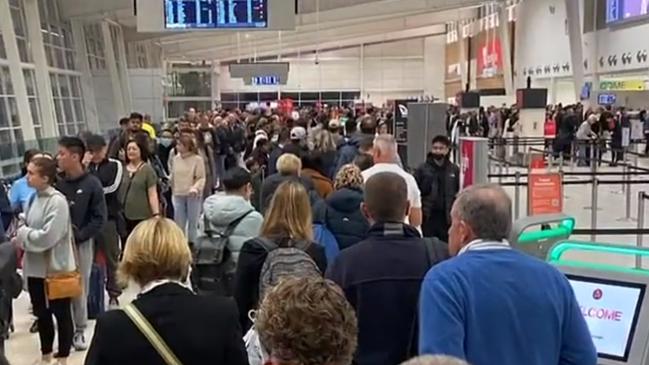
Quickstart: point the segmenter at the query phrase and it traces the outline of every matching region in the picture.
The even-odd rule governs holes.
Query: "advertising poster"
[[[502,68],[502,46],[499,38],[493,38],[480,45],[477,56],[477,68],[478,76],[483,77],[492,77],[499,73]]]
[[[546,214],[561,213],[563,206],[562,178],[559,173],[532,173],[528,175],[528,215],[532,216],[537,215]]]
[[[643,288],[634,286],[614,285],[580,280],[569,278],[570,282],[580,307],[581,312],[589,328],[593,341],[598,353],[607,357],[622,359],[627,357],[637,319],[639,306],[643,296]]]
[[[395,100],[395,111],[394,115],[395,125],[394,131],[395,139],[398,144],[407,144],[407,132],[408,110],[408,104],[411,100]]]
[[[460,144],[461,142],[461,164],[460,168],[461,174],[461,185],[462,189],[466,188],[474,184],[474,166],[473,166],[475,159],[474,153],[475,149],[475,142],[471,140],[461,139]]]

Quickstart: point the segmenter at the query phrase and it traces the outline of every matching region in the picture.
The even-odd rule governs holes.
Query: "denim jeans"
[[[202,196],[198,195],[199,196],[173,196],[174,214],[174,219],[178,225],[185,233],[189,242],[195,242],[195,239],[198,233],[198,222],[202,206]]]
[[[72,300],[72,310],[75,329],[75,333],[84,333],[87,326],[88,317],[87,300],[89,289],[89,283],[92,265],[94,261],[94,242],[93,239],[77,244],[78,254],[78,267],[81,275],[82,295]]]

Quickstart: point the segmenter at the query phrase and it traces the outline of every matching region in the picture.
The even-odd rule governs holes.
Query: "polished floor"
[[[643,191],[649,192],[649,184],[631,185],[630,196],[630,212],[631,219],[626,219],[626,194],[622,192],[622,185],[603,185],[598,188],[598,207],[596,221],[598,228],[637,228],[638,192]],[[29,297],[24,293],[14,304],[15,312],[15,324],[16,330],[6,344],[7,357],[13,365],[29,365],[39,358],[38,335],[27,333],[33,317],[29,314]],[[564,186],[564,212],[577,218],[577,228],[590,228],[592,216],[591,206],[591,184]],[[631,267],[635,262],[633,256],[626,257],[587,253],[573,253],[568,256],[574,259],[598,262],[603,262]],[[638,239],[635,235],[627,236],[616,235],[612,236],[595,236],[595,242],[604,242],[635,245]],[[526,187],[522,186],[519,192],[519,213],[524,217],[527,207],[526,196],[527,192]],[[74,365],[83,364],[85,353],[72,353],[69,364]],[[137,292],[135,288],[130,288],[122,300],[122,305],[134,297]],[[587,171],[590,169],[565,166],[564,171]],[[601,176],[601,180],[621,180],[621,176]],[[649,175],[644,176],[634,176],[631,180],[649,181]],[[648,206],[645,212],[645,226],[649,225],[649,201],[647,201]],[[638,166],[649,167],[649,160],[639,159]],[[591,179],[582,175],[581,177],[565,177],[571,181]],[[621,168],[602,167],[600,171],[621,171]],[[508,187],[507,190],[512,198],[516,196],[514,187]],[[574,236],[573,238],[581,240],[591,240],[590,236]],[[88,340],[90,340],[94,324],[92,321],[88,333]],[[649,248],[649,236],[643,238]],[[503,170],[503,172],[514,173],[515,169]],[[496,173],[498,169],[494,167],[492,172]],[[649,260],[644,263],[649,268]],[[502,181],[513,181],[513,179],[505,179]],[[526,173],[524,169],[520,169],[521,173]],[[492,182],[498,182],[497,178]]]

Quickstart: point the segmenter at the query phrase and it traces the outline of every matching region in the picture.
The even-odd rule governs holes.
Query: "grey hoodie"
[[[76,267],[72,244],[70,216],[68,202],[63,194],[51,186],[45,190],[37,192],[34,200],[29,207],[26,213],[25,225],[17,230],[17,237],[25,250],[24,261],[24,272],[27,277],[45,278],[48,272],[66,272],[73,271]]]
[[[211,229],[218,232],[223,232],[230,223],[252,210],[236,227],[230,237],[228,248],[232,253],[233,261],[237,264],[240,251],[244,243],[248,240],[258,236],[263,222],[263,216],[255,210],[251,203],[240,196],[217,193],[207,198],[203,205],[205,217],[210,225]]]

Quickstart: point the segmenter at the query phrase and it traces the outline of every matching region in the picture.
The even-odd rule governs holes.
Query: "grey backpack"
[[[278,284],[280,280],[286,277],[318,277],[322,275],[314,260],[305,251],[311,243],[307,241],[297,241],[295,246],[289,247],[280,247],[270,239],[259,237],[256,240],[268,253],[261,270],[259,281],[259,298],[263,300],[265,292]]]

